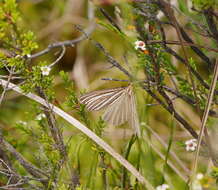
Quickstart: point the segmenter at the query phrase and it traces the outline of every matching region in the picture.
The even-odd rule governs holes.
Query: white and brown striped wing
[[[116,126],[124,123],[129,120],[128,119],[129,114],[128,111],[129,111],[127,103],[126,88],[125,90],[121,96],[112,104],[108,107],[103,116],[103,119],[112,125]]]
[[[80,97],[80,102],[86,105],[86,108],[90,111],[97,111],[104,108],[107,108],[103,116],[103,119],[107,122],[115,126],[120,125],[126,122],[128,122],[132,127],[134,129],[138,136],[140,136],[140,131],[138,117],[136,106],[136,102],[135,97],[133,92],[133,88],[130,84],[128,87],[124,87],[111,89],[95,91],[88,93]]]
[[[139,136],[140,136],[140,132],[138,116],[136,106],[136,102],[132,86],[128,86],[125,90],[123,94],[112,104],[109,106],[105,113],[103,117],[103,119],[114,126],[124,124],[122,123],[128,122],[132,127],[137,134]]]
[[[130,116],[128,121],[129,123],[135,131],[140,138],[141,135],[139,123],[138,115],[136,107],[136,100],[133,92],[131,89],[130,93],[131,93],[129,97],[129,103],[130,109],[129,107],[130,113],[131,116]]]
[[[112,104],[122,95],[124,90],[125,90],[125,87],[119,87],[121,88],[116,88],[104,90],[100,90],[91,92],[84,95],[80,97],[80,101],[81,103],[86,105],[86,108],[90,111],[97,111],[106,107]]]

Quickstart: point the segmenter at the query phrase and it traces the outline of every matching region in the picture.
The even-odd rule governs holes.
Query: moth
[[[138,116],[136,106],[136,101],[135,96],[133,91],[133,87],[130,83],[130,85],[126,87],[121,87],[109,89],[95,91],[85,94],[80,97],[80,103],[85,104],[88,111],[98,111],[105,108],[105,111],[103,116],[103,120],[114,126],[117,126],[122,124],[126,122],[128,122],[130,126],[134,129],[135,133],[139,136],[141,135],[140,132]]]

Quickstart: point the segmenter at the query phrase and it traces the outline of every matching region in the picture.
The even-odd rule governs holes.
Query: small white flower
[[[47,116],[43,113],[41,113],[37,115],[36,118],[37,121],[41,121],[42,119],[46,117]]]
[[[29,54],[26,55],[28,59],[29,58],[32,56]]]
[[[146,50],[145,43],[142,41],[138,41],[140,40],[136,41],[135,42],[135,49],[138,50],[139,49],[145,51]]]
[[[195,139],[191,139],[185,142],[186,147],[186,151],[195,151],[195,150],[197,146],[197,140]]]
[[[192,184],[192,189],[195,190],[202,190],[203,189],[201,184],[200,180],[203,179],[204,175],[202,173],[198,173],[195,178]]]
[[[51,68],[47,66],[43,66],[40,68],[42,72],[42,75],[47,76],[49,75]]]
[[[145,122],[141,122],[142,127],[143,126],[146,126],[146,123]]]
[[[21,58],[21,54],[20,56],[19,54],[14,57],[16,58]]]
[[[27,122],[21,121],[17,122],[22,125],[27,125]]]
[[[169,185],[165,184],[163,184],[158,186],[157,185],[156,190],[165,190],[169,189]]]
[[[198,173],[196,176],[196,179],[199,180],[203,179],[204,175],[202,173]]]
[[[115,6],[115,11],[116,13],[121,14],[121,11],[118,6]]]
[[[202,186],[198,180],[194,180],[192,184],[192,189],[195,190],[203,190]]]

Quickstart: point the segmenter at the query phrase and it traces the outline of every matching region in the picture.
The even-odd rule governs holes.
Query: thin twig
[[[16,76],[18,77],[14,76],[10,77],[10,76],[4,75],[0,75],[0,78],[4,79],[8,79],[9,77],[12,79],[10,80],[17,79],[22,79],[24,78],[20,77]]]
[[[170,153],[172,156],[177,162],[180,166],[186,173],[187,174],[191,173],[189,172],[191,171],[187,168],[176,154],[175,152],[171,150]],[[152,128],[147,125],[144,126],[153,134],[153,135],[166,149],[167,147],[167,145],[162,139]]]
[[[213,38],[216,42],[218,47],[218,33],[217,24],[214,19],[213,16],[213,8],[211,7],[209,8],[208,9],[204,11],[204,13],[207,23],[211,33],[212,33]]]
[[[124,80],[120,79],[108,78],[101,78],[101,80],[110,81],[123,82],[130,82],[130,80]]]
[[[185,49],[185,46],[183,41],[181,32],[180,27],[178,21],[177,21],[173,11],[171,7],[170,3],[166,2],[163,0],[159,0],[160,3],[166,15],[172,22],[176,30],[177,34],[178,37],[182,48],[183,54],[184,52],[185,61],[186,62],[184,62],[188,69],[189,76],[193,90],[196,101],[196,105],[197,107],[198,113],[200,113],[200,109],[199,100],[197,94],[195,82],[192,76],[192,73],[189,64],[187,53]]]
[[[136,135],[132,135],[132,136],[128,143],[125,151],[123,155],[124,155],[124,156],[127,161],[132,147],[132,146],[136,140],[136,138],[137,140]],[[121,185],[123,189],[128,188],[126,187],[127,177],[127,173],[125,167],[123,167],[122,172],[122,183]]]
[[[94,43],[94,44],[98,49],[102,51],[105,56],[110,64],[114,67],[115,67],[121,71],[131,79],[132,79],[132,75],[123,67],[112,57],[100,43],[96,41],[89,37],[83,29],[79,26],[77,26],[77,30],[81,31],[86,37],[88,39],[92,42]]]
[[[50,63],[49,67],[52,67],[60,61],[64,55],[66,51],[66,47],[64,46],[62,46],[62,51],[58,58],[51,64]]]
[[[68,40],[60,42],[53,43],[49,45],[48,46],[47,48],[43,50],[32,55],[30,55],[29,54],[28,59],[33,59],[48,53],[53,49],[55,48],[59,48],[65,46],[65,47],[69,46],[71,47],[80,42],[86,39],[87,37],[85,36],[88,35],[90,35],[93,31],[95,27],[95,23],[93,23],[95,22],[91,23],[89,27],[86,30],[85,28],[86,34],[86,35],[82,35],[79,37],[73,40]]]
[[[196,43],[184,42],[184,41],[182,42],[184,46],[190,46],[202,48],[206,49],[210,51],[216,52],[217,54],[218,50],[218,49],[211,48],[204,45],[194,44]],[[166,44],[176,45],[180,45],[182,44],[178,41],[170,40],[165,41]],[[148,44],[163,43],[163,41],[161,40],[148,40],[147,42]]]
[[[53,110],[53,107],[50,106],[49,101],[46,95],[41,88],[38,87],[37,90],[38,94],[46,101],[47,105],[46,108],[44,105],[44,113],[46,116],[48,122],[48,126],[50,130],[51,134],[56,146],[55,148],[59,151],[61,158],[58,164],[57,165],[57,170],[60,170],[62,166],[65,162],[67,159],[67,153],[66,146],[65,146],[62,133],[57,124]],[[46,109],[47,108],[49,109]]]
[[[1,143],[0,143],[3,148],[4,148],[12,154],[19,162],[29,173],[35,177],[39,178],[46,177],[44,176],[48,177],[48,176],[45,172],[33,165],[29,162],[18,152],[5,140],[4,140],[2,136],[1,137]],[[8,85],[9,89],[10,87],[10,82]]]
[[[100,11],[111,24],[120,32],[121,32],[121,29],[120,28],[114,20],[106,11],[106,10],[100,7],[99,9]]]
[[[201,142],[203,137],[203,134],[205,130],[207,119],[208,119],[209,111],[213,98],[214,94],[214,91],[216,87],[216,84],[218,76],[218,60],[217,58],[216,64],[214,70],[213,79],[211,85],[210,91],[208,97],[207,103],[205,109],[202,119],[201,126],[200,135],[199,133],[197,147],[195,156],[194,163],[192,171],[192,178],[195,174],[197,169],[199,153],[200,149]]]
[[[177,169],[171,161],[168,161],[169,166],[178,174],[179,177],[180,175],[181,179],[183,179],[186,183],[188,180],[187,176],[185,176],[181,173],[179,169]],[[165,160],[165,156],[154,146],[151,142],[147,141],[148,143],[157,154],[164,160]]]
[[[192,67],[188,64],[187,66],[188,66],[193,74],[196,78],[201,84],[203,86],[207,89],[211,88],[209,86],[204,80],[198,72]],[[172,55],[178,60],[182,62],[184,65],[185,63],[185,61],[182,57],[169,47],[168,46],[164,46],[165,50]],[[217,94],[218,94],[218,91],[214,92]]]
[[[7,85],[5,87],[4,85],[3,91],[0,98],[0,107],[2,103],[2,102],[8,87],[8,83],[9,84],[11,80],[13,75],[11,71],[10,73],[7,81]]]
[[[162,107],[168,111],[169,113],[174,114],[174,116],[177,120],[178,121],[182,124],[182,125],[193,137],[197,139],[198,138],[198,134],[195,131],[189,124],[186,120],[185,120],[171,107],[167,105],[155,94],[150,91],[152,90],[150,90],[145,86],[141,86],[145,91],[159,103],[160,103]]]

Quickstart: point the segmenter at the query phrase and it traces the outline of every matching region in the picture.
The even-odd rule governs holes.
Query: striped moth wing
[[[136,102],[134,94],[132,85],[128,85],[130,86],[124,87],[114,88],[110,89],[94,91],[86,94],[80,97],[80,101],[81,103],[86,105],[87,110],[92,111],[96,111],[100,110],[104,108],[106,109],[104,115],[103,114],[103,119],[114,126],[120,125],[126,122],[128,122],[133,128],[139,137],[140,135],[140,131],[138,117],[136,106]]]

